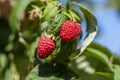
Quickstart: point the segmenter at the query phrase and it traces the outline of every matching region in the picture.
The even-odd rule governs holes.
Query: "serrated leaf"
[[[73,73],[65,69],[65,66],[64,66],[60,64],[44,63],[46,64],[37,65],[29,74],[26,79],[27,80],[69,80],[76,77]]]
[[[60,31],[60,29],[62,25],[67,19],[67,17],[63,14],[56,14],[55,18],[54,19],[51,24],[52,25],[48,25],[47,29],[48,28],[47,30],[48,34],[53,34],[58,36]],[[56,18],[57,18],[57,19],[56,20]]]
[[[71,21],[72,19],[72,18],[71,14],[70,14],[65,11],[62,12],[62,13],[67,16]]]
[[[73,8],[72,8],[68,10],[64,9],[66,10],[62,12],[63,14],[69,18],[69,20],[72,20],[76,22],[81,22],[80,16],[78,12]]]
[[[59,1],[54,1],[49,3],[48,3],[43,13],[43,17],[45,21],[46,20],[50,19],[50,18],[55,16],[55,14],[59,12],[59,10],[57,6],[59,3]]]
[[[69,11],[71,15],[72,16],[74,21],[79,22],[81,22],[80,16],[76,10],[74,9],[69,9]]]
[[[93,48],[88,48],[86,49],[89,53],[86,55],[90,55],[94,57],[99,60],[105,64],[106,64],[106,67],[107,65],[109,69],[111,66],[108,58],[105,54],[98,50]]]
[[[35,0],[20,0],[18,1],[17,2],[13,8],[11,13],[9,23],[11,28],[13,32],[15,32],[19,30],[20,30],[20,19],[22,14],[28,5],[33,1]]]
[[[92,42],[96,35],[98,31],[97,25],[97,21],[94,15],[86,8],[80,4],[73,2],[72,4],[78,5],[84,16],[86,20],[87,26],[87,35],[85,39],[84,40],[84,41],[81,46],[80,53],[79,52],[78,56],[74,57],[77,58],[81,53],[82,55],[82,53],[91,42]]]
[[[120,80],[120,65],[113,65],[113,70],[112,70],[114,74],[114,80]]]

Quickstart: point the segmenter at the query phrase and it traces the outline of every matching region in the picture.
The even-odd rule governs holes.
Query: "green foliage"
[[[6,65],[7,67],[8,61],[7,56],[5,54],[1,53],[0,54],[0,71],[1,73],[3,69],[5,69]]]
[[[109,73],[101,72],[96,72],[97,75],[98,73],[98,75],[106,77],[108,80],[113,80],[113,74]]]
[[[49,3],[48,3],[44,11],[43,12],[43,16],[44,20],[49,20],[50,18],[55,16],[59,11],[57,5],[58,7],[59,1],[54,1]]]
[[[35,57],[35,53],[39,39],[39,37],[37,37],[35,41],[30,45],[29,52],[28,53],[30,61],[33,62]]]
[[[119,73],[120,75],[120,65],[113,65],[113,70],[112,70],[114,74],[114,80],[119,80],[120,78]]]
[[[110,65],[108,57],[103,53],[100,51],[93,48],[87,48],[87,51],[90,53],[84,53],[89,56],[89,55],[93,57],[94,57],[102,62],[107,66],[108,66],[109,69],[110,67]]]
[[[59,33],[60,26],[68,19],[66,18],[76,21],[81,21],[79,14],[80,13],[77,13],[71,6],[71,10],[70,7],[68,2],[67,6],[70,8],[66,9],[68,8],[64,9],[64,8],[60,11],[63,13],[59,14],[56,14],[53,19],[50,25],[49,24],[47,28],[46,26],[47,34],[54,34],[52,35],[57,36],[56,38],[57,48],[53,53],[53,54],[46,59],[48,61],[52,59],[53,59],[52,61],[54,62],[61,63],[65,65],[66,63],[66,61],[71,54],[76,53],[76,47],[79,40],[79,38],[74,41],[67,43],[64,42],[60,40],[59,36],[58,32]],[[96,19],[89,10],[88,10],[81,5],[79,4],[77,4],[80,8],[83,13],[85,18],[86,18],[87,27],[87,31],[88,33],[86,37],[85,42],[83,42],[83,46],[81,48],[78,53],[81,53],[77,56],[79,56],[91,42],[94,38],[97,32],[97,28],[96,26],[97,24]],[[47,20],[48,20],[53,17],[53,15],[49,15],[54,11],[51,10],[56,10],[57,13],[57,9],[53,9],[52,9],[54,5],[54,8],[55,8],[54,4],[51,1],[51,4],[49,3],[43,12],[46,14],[43,15],[42,19],[43,18],[45,18],[46,21]],[[31,77],[34,75],[30,75],[36,73],[36,71],[34,72],[34,69],[32,73],[31,71],[31,74],[28,75],[28,80],[30,76]],[[42,76],[39,76],[39,80],[41,77]],[[33,76],[35,76],[39,75],[37,74],[35,75]],[[46,19],[46,17],[47,16],[47,18],[48,19]],[[37,72],[41,72],[39,71],[37,71]],[[50,6],[49,8],[47,7]],[[49,14],[47,14],[48,13],[49,11]],[[49,71],[48,73],[50,73]],[[50,10],[47,10],[48,9]],[[45,73],[45,70],[44,71]],[[51,76],[50,77],[51,79]]]
[[[75,79],[77,76],[69,70],[68,69],[67,70],[65,66],[61,64],[51,63],[44,63],[46,64],[37,65],[30,73],[27,77],[26,80],[34,80],[32,79],[37,80],[77,80]]]
[[[67,2],[66,6],[61,5],[60,1],[54,0],[45,0],[45,2],[40,0],[19,0],[20,1],[17,1],[12,10],[9,21],[10,24],[5,27],[1,27],[0,32],[0,65],[0,79],[11,80],[44,80],[118,80],[120,79],[119,74],[120,76],[120,66],[117,64],[120,64],[120,58],[109,51],[109,50],[102,46],[96,43],[92,43],[92,42],[96,35],[98,31],[96,17],[92,14],[93,13],[79,3],[73,2]],[[66,42],[62,41],[59,35],[62,24],[68,20],[72,20],[78,23],[82,23],[84,21],[86,22],[86,26],[82,26],[82,27],[86,27],[86,31],[87,33],[82,44],[78,45],[79,42],[82,37],[83,36],[79,36],[76,40],[70,42]],[[56,48],[52,54],[48,57],[45,59],[38,59],[37,52],[37,48],[39,39],[44,36],[49,37],[51,37],[55,40],[56,44]],[[79,13],[73,6],[77,6],[81,12]],[[25,14],[22,21],[21,17],[22,13],[24,13]],[[0,26],[2,23],[2,26],[6,26],[5,23],[0,22]],[[3,34],[6,34],[4,38]],[[81,47],[77,47],[77,45],[79,46]]]
[[[5,73],[5,75],[4,80],[14,80],[12,79],[16,80],[19,80],[20,78],[18,72],[17,72],[15,64],[12,62],[10,65],[9,69],[8,67]]]
[[[28,0],[22,1],[24,0],[19,0],[21,1],[18,1],[12,11],[10,18],[10,22],[11,30],[14,32],[18,31],[19,29],[20,31],[20,21],[22,14],[28,5],[33,1],[35,0]]]
[[[95,37],[97,33],[98,30],[97,25],[97,21],[95,17],[90,11],[80,4],[74,2],[71,4],[74,4],[78,5],[81,10],[82,11],[84,16],[86,20],[87,28],[87,34],[86,38],[85,38],[80,50],[80,54],[78,56],[81,54],[92,41]]]

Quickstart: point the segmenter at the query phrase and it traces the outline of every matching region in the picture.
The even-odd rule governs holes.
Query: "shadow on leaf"
[[[52,63],[45,63],[40,65],[39,65],[34,68],[29,74],[26,79],[27,80],[69,80],[73,79],[76,80],[77,76],[71,71],[67,69],[64,65],[60,64]]]

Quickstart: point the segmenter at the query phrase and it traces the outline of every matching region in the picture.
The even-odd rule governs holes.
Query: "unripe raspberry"
[[[62,40],[67,42],[75,40],[76,38],[82,34],[82,30],[81,25],[73,21],[69,20],[67,21],[62,25],[60,33],[60,36]]]
[[[42,59],[43,59],[47,57],[51,54],[52,54],[52,53],[56,47],[56,45],[55,41],[49,38],[45,37],[44,37],[40,39],[38,45],[38,57]]]

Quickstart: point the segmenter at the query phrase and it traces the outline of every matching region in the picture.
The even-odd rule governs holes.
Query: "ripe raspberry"
[[[46,58],[47,57],[53,52],[56,47],[56,45],[55,41],[49,38],[45,37],[44,37],[40,39],[38,45],[38,57],[42,59]]]
[[[60,32],[60,36],[62,40],[67,42],[75,40],[76,38],[82,34],[82,30],[81,25],[73,21],[67,20],[69,21],[67,21],[63,24]]]

